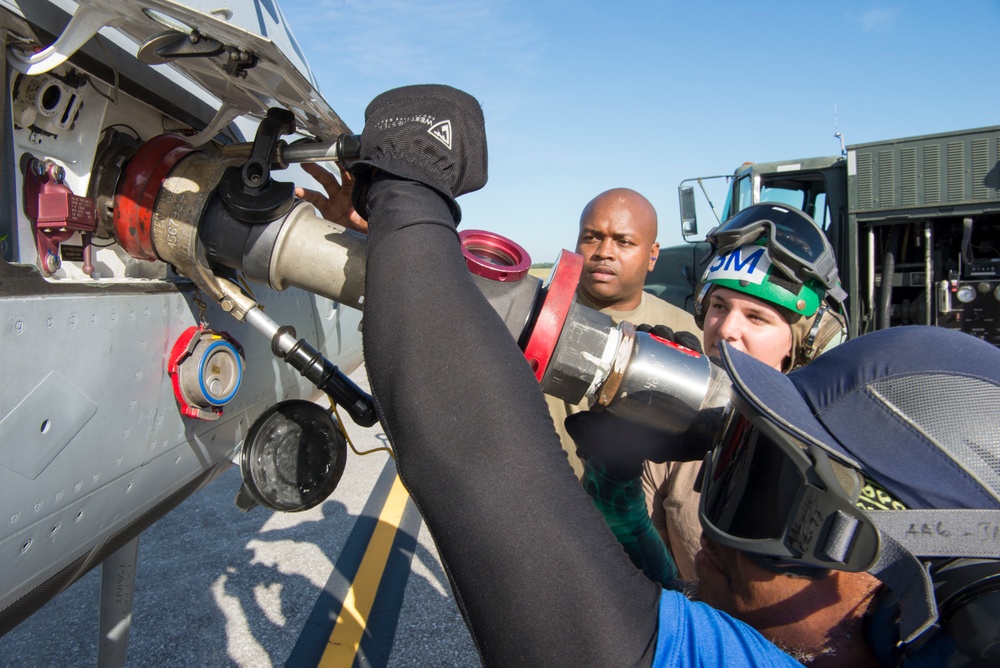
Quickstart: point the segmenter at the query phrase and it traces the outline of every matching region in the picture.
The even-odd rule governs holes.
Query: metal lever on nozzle
[[[328,395],[332,401],[346,410],[356,424],[366,427],[372,426],[378,421],[372,397],[361,389],[318,351],[302,339],[296,339],[294,329],[288,326],[281,327],[256,308],[248,311],[245,321],[271,340],[273,353],[296,369],[319,389]]]
[[[277,163],[286,165],[296,163],[336,161],[342,164],[358,159],[360,155],[360,135],[341,134],[336,141],[328,142],[300,141],[290,144],[279,144],[277,151]],[[229,149],[229,153],[236,153],[238,149]]]
[[[233,166],[226,169],[217,187],[219,197],[232,216],[247,223],[254,224],[268,223],[286,214],[294,205],[294,184],[276,181],[270,175],[274,157],[281,142],[280,136],[295,132],[295,117],[291,112],[280,108],[271,108],[259,126],[248,160],[241,166]]]

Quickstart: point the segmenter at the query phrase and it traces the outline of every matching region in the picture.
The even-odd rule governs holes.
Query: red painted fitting
[[[574,301],[583,266],[583,256],[562,249],[550,275],[545,298],[524,351],[525,356],[535,373],[536,377],[540,383],[552,356],[570,309]]]
[[[500,282],[513,282],[523,279],[530,269],[531,261],[527,252],[518,244],[500,235],[490,232],[478,230],[462,230],[459,235],[467,265],[470,272],[481,277]]]
[[[177,135],[163,134],[151,139],[141,146],[130,160],[114,199],[114,228],[117,241],[128,254],[135,258],[153,261],[158,259],[153,248],[151,228],[154,207],[164,180],[172,169],[182,158],[195,150],[187,141]]]

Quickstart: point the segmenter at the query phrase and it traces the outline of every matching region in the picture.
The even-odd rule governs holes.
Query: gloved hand
[[[624,480],[629,480],[638,477],[646,460],[656,462],[701,460],[710,448],[710,441],[700,436],[670,433],[617,416],[607,410],[599,411],[584,411],[568,416],[564,422],[566,430],[577,445],[577,454],[583,459],[601,464],[609,477]]]
[[[447,86],[427,84],[397,88],[378,95],[366,108],[364,129],[361,136],[359,160],[351,164],[350,169],[356,180],[352,196],[353,206],[364,218],[368,218],[367,195],[373,171],[378,170],[432,187],[447,199],[457,222],[462,214],[454,198],[482,188],[487,182],[487,148],[483,113],[479,104],[471,95]]]
[[[655,325],[641,324],[636,326],[636,332],[645,332],[662,339],[672,342],[699,353],[704,354],[700,338],[695,333],[684,331],[680,331],[676,332],[670,328],[664,325]]]

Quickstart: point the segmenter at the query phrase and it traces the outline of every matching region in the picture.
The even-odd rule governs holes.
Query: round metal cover
[[[289,400],[277,404],[266,410],[251,426],[242,448],[241,467],[244,489],[255,502],[273,510],[288,512],[303,511],[318,505],[332,493],[341,479],[346,462],[347,448],[346,440],[327,410],[311,402],[303,400]]]

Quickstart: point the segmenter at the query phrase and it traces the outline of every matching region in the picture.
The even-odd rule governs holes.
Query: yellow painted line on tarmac
[[[379,585],[409,496],[400,479],[396,476],[353,582],[344,600],[342,608],[319,663],[320,668],[341,668],[352,665],[356,656]]]

